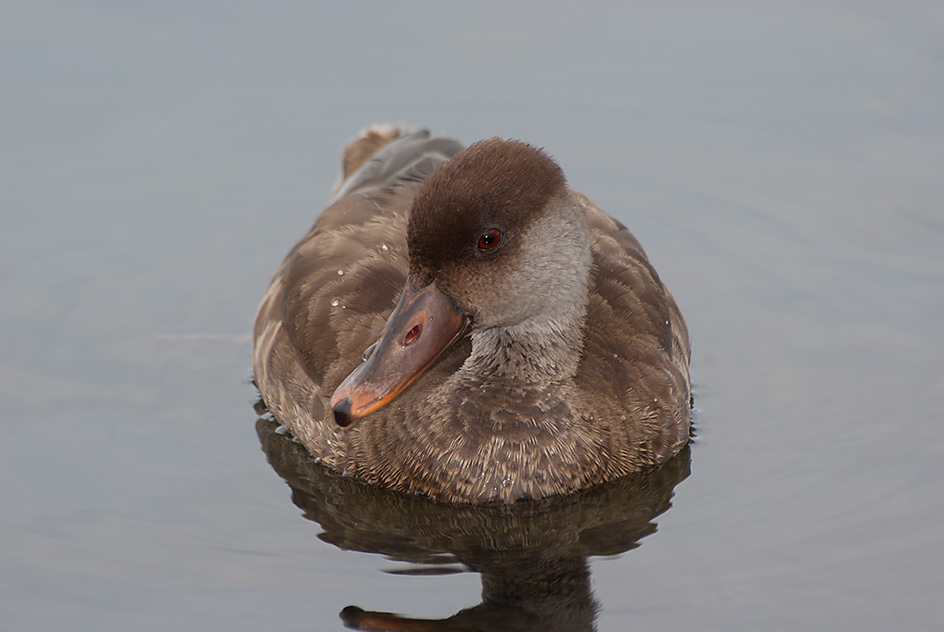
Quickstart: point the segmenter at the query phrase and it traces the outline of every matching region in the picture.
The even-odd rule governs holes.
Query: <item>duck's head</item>
[[[379,340],[365,355],[366,359],[336,390],[331,401],[337,423],[343,426],[384,406],[436,361],[439,356],[468,333],[473,337],[473,357],[477,336],[491,331],[553,337],[583,318],[590,264],[589,231],[585,214],[556,162],[541,150],[516,140],[490,139],[473,144],[439,167],[425,180],[413,202],[408,224],[409,274],[399,303],[388,320]]]

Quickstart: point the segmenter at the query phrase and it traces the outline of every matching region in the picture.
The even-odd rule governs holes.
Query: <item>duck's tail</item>
[[[403,131],[402,126],[392,127],[375,125],[368,128],[343,148],[342,157],[342,178],[333,191],[332,202],[351,193],[376,186],[391,186],[400,181],[419,181],[425,179],[438,165],[447,160],[464,147],[457,140],[441,137],[434,137],[426,130]]]

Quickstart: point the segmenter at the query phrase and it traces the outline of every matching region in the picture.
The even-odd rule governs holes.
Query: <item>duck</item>
[[[464,504],[511,503],[569,494],[664,464],[689,442],[691,417],[690,340],[680,309],[630,230],[569,185],[560,166],[545,150],[517,140],[494,137],[466,145],[424,130],[370,127],[342,150],[342,176],[327,207],[276,270],[258,310],[253,330],[253,377],[266,409],[326,468],[394,491],[425,496],[436,502]]]

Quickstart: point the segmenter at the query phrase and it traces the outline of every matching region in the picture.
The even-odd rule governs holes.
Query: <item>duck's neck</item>
[[[566,381],[574,376],[583,350],[586,304],[585,298],[579,305],[571,305],[565,318],[537,323],[527,321],[511,327],[495,327],[474,331],[472,335],[472,351],[461,371],[468,377],[481,381],[498,378],[538,387],[557,382]]]

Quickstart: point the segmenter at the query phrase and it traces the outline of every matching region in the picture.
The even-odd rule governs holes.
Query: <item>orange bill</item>
[[[355,420],[377,410],[389,402],[425,371],[443,353],[466,333],[469,321],[437,287],[435,282],[419,290],[415,290],[408,281],[397,306],[385,325],[379,341],[372,346],[364,362],[355,369],[334,392],[331,403],[336,422],[342,426],[347,426]]]

